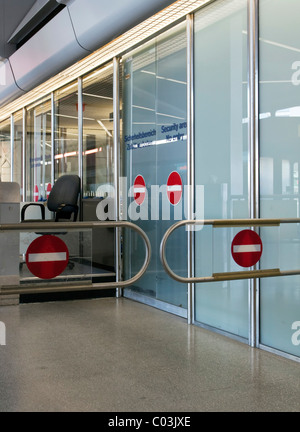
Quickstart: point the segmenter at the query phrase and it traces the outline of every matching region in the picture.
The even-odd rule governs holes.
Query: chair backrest
[[[72,214],[77,206],[78,198],[80,191],[80,180],[79,176],[75,175],[67,174],[68,175],[63,175],[57,179],[48,197],[47,206],[50,211],[57,213],[59,213],[59,217],[66,219],[70,219]]]

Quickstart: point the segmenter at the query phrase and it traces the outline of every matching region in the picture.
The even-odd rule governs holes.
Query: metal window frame
[[[78,104],[78,175],[80,179],[80,187],[81,193],[83,189],[83,96],[82,92],[83,86],[83,77],[79,77],[77,81],[77,86],[78,96],[77,100]],[[82,193],[80,194],[79,213],[79,217],[82,222],[83,212]]]
[[[187,177],[188,195],[187,200],[188,204],[187,215],[188,219],[191,219],[194,213],[194,193],[195,183],[194,166],[195,166],[194,153],[194,75],[194,15],[188,15],[186,19],[187,51],[187,128]],[[194,274],[194,247],[195,249],[193,231],[187,231],[188,252],[187,256],[188,262],[188,275],[193,278]],[[195,301],[194,291],[195,287],[193,283],[188,283],[187,319],[189,324],[194,323],[195,317],[194,309]]]
[[[248,42],[247,46],[248,56],[248,115],[249,121],[248,125],[249,149],[249,209],[250,217],[254,219],[259,218],[260,214],[259,199],[259,141],[258,128],[259,124],[258,119],[258,31],[258,0],[248,0]],[[257,346],[259,342],[259,290],[260,284],[259,279],[253,279],[249,281],[249,299],[248,303],[249,311],[249,345],[253,347]],[[259,228],[255,229],[259,232]]]
[[[26,202],[27,197],[26,184],[26,147],[27,129],[26,125],[27,115],[27,111],[25,107],[24,106],[23,110],[22,129],[23,127],[22,144],[22,183],[21,187],[22,193],[22,202]]]
[[[114,208],[115,212],[114,216],[116,221],[120,221],[120,90],[119,86],[120,72],[120,62],[119,58],[115,57],[113,59],[113,143],[114,165],[114,187],[115,193],[114,200]],[[116,280],[117,282],[121,280],[121,232],[120,227],[117,227],[115,233],[115,264]],[[122,288],[117,287],[116,292],[116,297],[122,297]]]
[[[11,154],[11,169],[10,178],[11,182],[13,181],[14,171],[13,166],[14,168],[14,138],[15,134],[14,127],[14,114],[11,114],[10,119],[10,136]]]
[[[54,92],[51,92],[51,185],[53,186],[55,178],[55,160],[54,155],[55,157],[55,103]]]

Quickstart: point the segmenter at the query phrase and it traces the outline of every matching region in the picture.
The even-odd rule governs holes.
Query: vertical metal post
[[[120,67],[118,58],[114,57],[113,62],[113,133],[113,143],[114,165],[114,188],[115,192],[114,201],[114,216],[116,221],[119,221],[120,215],[120,145],[120,95],[119,82],[120,76],[119,69]],[[121,273],[121,263],[120,254],[121,246],[120,248],[121,234],[120,229],[118,226],[115,231],[115,262],[116,282],[120,281]],[[119,297],[122,295],[122,289],[117,287],[116,292],[116,296]]]
[[[10,180],[12,183],[14,176],[14,134],[15,136],[14,129],[14,116],[15,115],[11,114],[10,119],[10,134],[11,152],[11,169]]]
[[[54,185],[55,177],[55,107],[54,92],[52,92],[51,95],[51,183],[52,187]]]
[[[39,125],[37,119],[36,108],[34,108],[33,111],[33,140],[31,139],[30,151],[31,153],[32,146],[31,148],[33,142],[33,156],[35,161],[35,157],[36,158],[40,151],[40,143],[38,139],[38,132],[41,128],[41,127],[40,123]],[[29,166],[30,168],[30,186],[34,188],[36,185],[38,188],[38,195],[40,192],[40,184],[41,182],[39,177],[38,176],[39,172],[36,168],[31,169],[31,162]],[[33,188],[33,199],[35,199],[35,191]],[[33,177],[33,184],[31,183],[32,179]],[[31,124],[30,127],[32,125],[32,121],[31,120]],[[31,115],[32,117],[32,113],[31,111]],[[40,196],[38,196],[39,200]]]
[[[22,127],[23,131],[22,140],[22,186],[21,184],[22,192],[22,202],[26,202],[27,197],[26,186],[26,132],[27,134],[26,127],[26,110],[27,109],[23,108],[23,112]]]
[[[45,163],[46,159],[46,144],[47,128],[46,115],[48,114],[43,113],[42,116],[41,120],[42,128],[41,126],[42,132],[42,145],[43,143],[42,150],[42,156],[43,164],[41,168],[42,168],[42,179],[41,184],[42,182],[44,188],[43,195],[44,193],[43,199],[47,199],[47,188],[45,178],[46,180],[46,167]]]
[[[258,4],[257,0],[248,0],[248,48],[249,68],[248,91],[248,98],[249,110],[248,114],[249,122],[249,146],[250,150],[249,173],[250,212],[250,218],[259,218],[259,161],[258,138]],[[253,347],[257,345],[258,333],[258,319],[259,315],[258,310],[259,279],[250,280],[249,299],[249,315],[250,319],[249,328],[249,345]]]
[[[79,208],[80,210],[79,212],[80,220],[83,220],[83,209],[82,201],[83,179],[83,103],[82,86],[83,82],[81,77],[79,77],[78,80],[78,175],[80,179],[81,183],[81,188]]]
[[[187,201],[188,205],[187,214],[188,212],[187,219],[192,219],[194,211],[194,193],[195,189],[194,184],[194,90],[194,80],[193,69],[194,61],[193,50],[194,52],[193,42],[194,24],[193,15],[187,15],[186,22],[187,48],[187,184],[188,194]],[[194,277],[194,232],[192,228],[187,231],[188,239],[188,277]],[[188,283],[188,307],[187,312],[188,324],[194,323],[194,283]]]

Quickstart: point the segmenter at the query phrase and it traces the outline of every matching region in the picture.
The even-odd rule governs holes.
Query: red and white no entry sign
[[[172,205],[174,205],[178,204],[182,196],[182,182],[181,177],[178,172],[174,171],[169,175],[167,182],[167,194],[169,201]]]
[[[142,175],[139,175],[135,178],[133,187],[134,197],[135,202],[139,205],[141,205],[144,201],[146,194],[146,186],[145,181]]]
[[[53,235],[42,235],[34,240],[29,246],[26,253],[26,260],[27,266],[31,273],[41,279],[51,279],[57,276],[63,272],[68,264],[69,256],[69,252],[65,243],[59,238]]]
[[[256,232],[249,229],[245,229],[247,230],[240,231],[234,238],[232,242],[231,249],[232,256],[237,264],[243,267],[250,267],[256,264],[259,260],[262,254],[263,247],[262,242],[260,236]]]
[[[46,194],[47,200],[49,196],[51,191],[52,187],[51,183],[48,183],[47,188]]]
[[[37,185],[35,185],[34,190],[34,201],[37,202],[39,197],[39,190]]]

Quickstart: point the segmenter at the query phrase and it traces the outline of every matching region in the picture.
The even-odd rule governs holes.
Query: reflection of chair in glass
[[[76,175],[72,175],[63,175],[57,179],[49,195],[47,202],[47,208],[54,213],[54,221],[56,222],[64,220],[75,221],[77,220],[78,210],[78,198],[80,191],[80,178]],[[23,206],[21,213],[21,222],[48,222],[51,220],[45,218],[45,207],[43,203],[28,203]],[[41,210],[41,219],[35,219],[33,220],[25,219],[25,215],[26,209],[31,206],[39,206]]]

